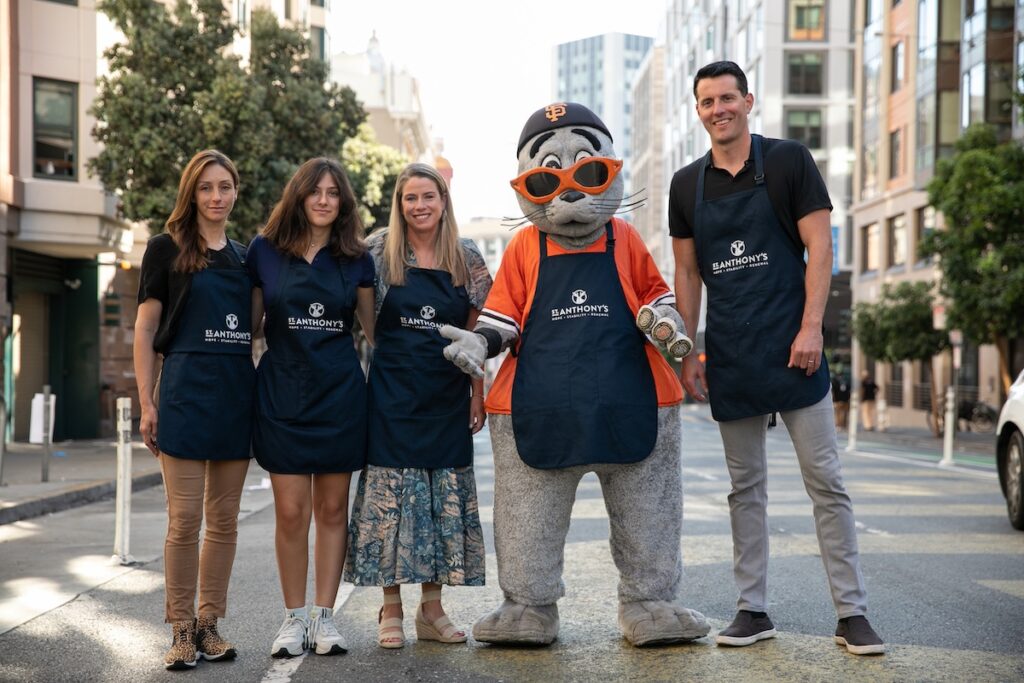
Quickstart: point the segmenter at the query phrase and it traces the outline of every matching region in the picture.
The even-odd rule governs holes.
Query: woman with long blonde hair
[[[175,206],[165,225],[166,231],[150,239],[142,263],[133,353],[141,410],[140,431],[146,445],[160,461],[168,507],[168,527],[165,543],[166,621],[172,625],[173,643],[163,662],[169,670],[194,668],[198,659],[225,660],[236,657],[236,649],[218,634],[217,620],[225,616],[228,586],[235,553],[240,499],[250,457],[251,413],[255,377],[251,354],[251,285],[243,262],[244,246],[227,238],[225,226],[238,194],[239,177],[232,160],[214,149],[197,152],[182,172]],[[163,355],[158,402],[153,400],[157,356]],[[206,528],[200,551],[199,532],[205,516]],[[198,582],[198,619],[195,605]]]
[[[446,181],[432,166],[416,162],[406,167],[397,179],[388,229],[372,234],[367,244],[377,266],[375,349],[369,380],[369,462],[360,477],[353,510],[345,578],[357,585],[382,586],[384,604],[378,616],[378,644],[386,649],[404,646],[400,584],[422,584],[422,595],[415,621],[417,638],[448,643],[466,642],[466,632],[452,625],[441,605],[441,585],[483,585],[485,555],[474,481],[472,436],[484,426],[483,381],[471,380],[441,355],[446,342],[437,331],[445,323],[471,330],[489,291],[491,279],[479,250],[471,240],[460,238]]]
[[[270,651],[275,658],[301,655],[308,646],[319,655],[341,654],[348,649],[332,617],[346,550],[349,481],[353,471],[363,468],[366,448],[366,380],[356,352],[351,329],[356,315],[372,344],[374,267],[362,239],[363,230],[352,189],[341,165],[334,159],[316,158],[305,162],[288,182],[263,231],[250,244],[248,266],[255,285],[253,315],[259,321],[266,312],[265,328],[268,349],[259,361],[253,446],[255,458],[270,474],[275,504],[275,545],[286,614]],[[306,586],[309,560],[308,541],[311,518],[315,520],[314,571],[314,604],[306,608]]]

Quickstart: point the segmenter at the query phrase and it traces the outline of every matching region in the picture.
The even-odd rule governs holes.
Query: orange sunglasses
[[[585,157],[566,169],[539,167],[530,169],[511,181],[512,187],[520,194],[533,203],[545,203],[567,189],[574,189],[590,194],[598,194],[607,189],[614,180],[624,163],[620,160],[602,157]]]

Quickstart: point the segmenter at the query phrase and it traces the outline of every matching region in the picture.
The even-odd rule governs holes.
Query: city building
[[[665,95],[666,123],[664,146],[665,177],[669,182],[675,171],[707,153],[710,141],[696,112],[692,81],[699,67],[714,61],[733,60],[745,71],[754,102],[750,118],[750,131],[769,137],[795,139],[807,145],[828,187],[833,206],[831,215],[834,253],[833,290],[826,316],[826,348],[834,360],[847,365],[850,357],[848,321],[849,312],[840,307],[849,294],[840,273],[852,268],[854,255],[851,226],[852,180],[856,156],[853,134],[855,100],[852,74],[857,36],[851,23],[855,0],[772,0],[727,2],[720,0],[694,3],[683,0],[667,0],[665,23]]]
[[[554,100],[580,103],[591,109],[602,119],[611,134],[616,152],[621,159],[629,159],[632,139],[632,101],[629,96],[634,75],[645,55],[653,44],[653,38],[631,34],[609,33],[557,45],[553,49],[552,72],[552,95]],[[631,169],[625,164],[623,172],[627,193],[631,191]]]
[[[373,34],[364,53],[336,53],[331,60],[331,77],[334,82],[352,88],[368,114],[368,122],[373,129],[379,142],[398,150],[414,161],[434,162],[433,142],[421,103],[418,80],[404,69],[400,69],[385,59],[375,33]]]
[[[854,183],[856,197],[853,207],[853,301],[876,301],[884,285],[907,281],[937,283],[942,274],[933,259],[920,258],[917,247],[927,232],[942,228],[942,217],[929,205],[926,188],[939,160],[952,155],[957,138],[967,126],[981,121],[993,125],[1003,139],[1009,139],[1015,129],[1012,96],[1014,75],[1021,64],[1020,34],[1014,34],[1014,5],[1010,0],[984,0],[962,3],[958,0],[920,0],[916,3],[862,0],[856,13],[857,61],[855,71],[858,107],[853,129],[857,147],[861,152]],[[929,362],[878,363],[855,348],[854,364],[857,374],[865,369],[881,387],[880,406],[890,426],[924,426],[923,412],[931,409],[933,395],[940,395],[955,375],[951,354],[944,354]],[[997,348],[964,339],[957,382],[960,397],[1001,404]],[[1024,366],[1024,342],[1018,341],[1010,356],[1019,356],[1018,365]]]

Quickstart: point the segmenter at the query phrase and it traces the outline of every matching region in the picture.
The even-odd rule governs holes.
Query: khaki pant
[[[196,615],[195,602],[198,582],[199,601],[198,615],[224,617],[226,612],[227,591],[236,548],[238,515],[242,490],[249,463],[249,459],[214,461],[177,458],[161,453],[160,459],[168,507],[168,527],[164,549],[166,599],[165,604],[165,621],[170,622],[192,619]],[[200,552],[199,533],[205,515],[206,527]]]
[[[864,429],[870,431],[874,429],[876,425],[876,404],[874,400],[869,401],[865,401],[861,403],[861,418]]]

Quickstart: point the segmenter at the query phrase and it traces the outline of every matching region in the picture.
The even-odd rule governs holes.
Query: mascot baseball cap
[[[540,109],[533,113],[528,119],[520,136],[517,151],[517,156],[530,139],[543,132],[574,125],[594,128],[612,137],[604,123],[588,108],[582,104],[574,103],[557,102]]]

